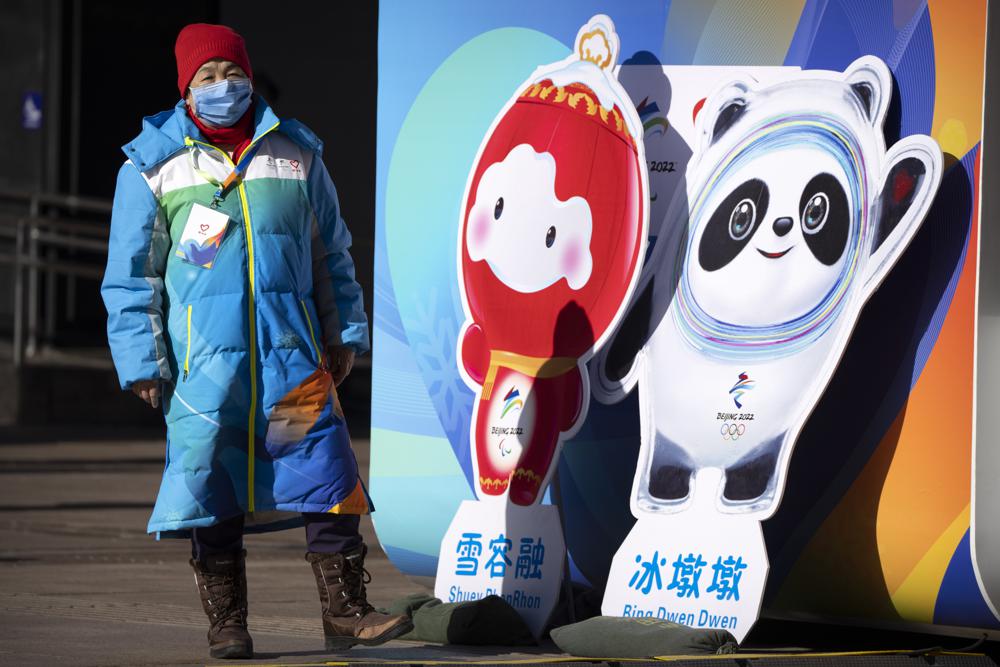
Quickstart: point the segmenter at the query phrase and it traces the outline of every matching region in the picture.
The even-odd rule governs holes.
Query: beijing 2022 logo
[[[725,419],[720,428],[720,434],[723,440],[735,441],[745,434],[747,429],[746,422],[753,419],[753,413],[719,413],[719,418]],[[747,371],[739,372],[737,382],[728,390],[737,409],[742,410],[743,406],[742,400],[745,394],[754,389],[756,384],[755,380],[751,379]]]

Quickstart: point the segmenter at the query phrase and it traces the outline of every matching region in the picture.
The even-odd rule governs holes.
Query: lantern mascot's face
[[[618,40],[609,18],[597,15],[578,33],[576,53],[565,61],[538,69],[503,110],[484,139],[467,185],[458,249],[459,272],[466,320],[459,343],[460,372],[477,395],[470,433],[479,499],[508,496],[512,502],[526,506],[537,502],[554,466],[560,440],[571,435],[582,421],[589,389],[582,365],[599,348],[622,313],[637,280],[647,230],[647,187],[641,143],[641,123],[624,90],[610,72],[617,58]]]
[[[683,511],[693,504],[767,519],[778,506],[791,446],[838,364],[862,306],[895,264],[928,212],[943,173],[940,149],[928,136],[908,136],[887,150],[881,130],[892,91],[890,72],[878,58],[864,56],[843,72],[802,71],[764,88],[744,79],[731,82],[709,97],[697,117],[696,138],[687,172],[687,195],[670,208],[642,278],[633,307],[615,340],[592,366],[595,396],[608,403],[619,399],[639,383],[643,442],[632,495],[633,514]]]

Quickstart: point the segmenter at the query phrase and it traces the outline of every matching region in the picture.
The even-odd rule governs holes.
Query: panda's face
[[[847,176],[837,160],[819,148],[804,146],[767,152],[746,162],[713,186],[713,192],[691,222],[695,230],[685,267],[695,300],[709,316],[739,326],[758,327],[788,322],[809,312],[830,292],[842,274],[854,216]]]

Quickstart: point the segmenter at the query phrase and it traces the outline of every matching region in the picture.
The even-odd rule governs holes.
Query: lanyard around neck
[[[229,175],[221,182],[208,172],[200,168],[195,161],[193,153],[189,154],[193,170],[205,180],[218,188],[213,195],[212,208],[216,208],[224,199],[228,191],[235,185],[241,183],[248,167],[260,145],[259,141],[252,144],[245,150]],[[194,144],[198,143],[188,137],[185,141],[192,151],[197,150]],[[222,151],[213,146],[217,150]]]

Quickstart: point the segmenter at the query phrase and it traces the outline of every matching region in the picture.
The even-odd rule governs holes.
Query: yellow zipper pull
[[[191,327],[192,305],[187,305],[187,318],[186,327],[187,331],[186,344],[186,353],[184,363],[183,381],[187,379],[189,374],[189,366],[191,342]]]

